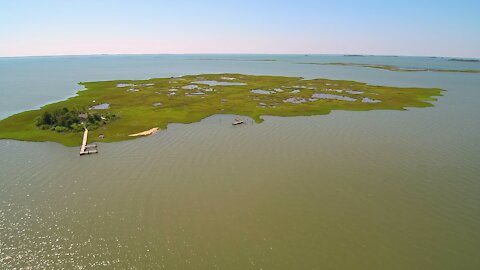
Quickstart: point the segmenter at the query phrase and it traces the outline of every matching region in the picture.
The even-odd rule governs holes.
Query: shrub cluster
[[[90,130],[94,130],[101,126],[106,124],[115,119],[116,115],[111,113],[107,113],[102,115],[94,112],[92,113],[83,113],[77,110],[70,110],[67,108],[63,108],[61,109],[57,109],[52,112],[46,111],[41,116],[36,119],[36,125],[40,128],[45,130],[49,129],[58,132],[62,132],[75,131],[73,132],[83,131],[84,127]],[[81,117],[82,114],[85,117]]]

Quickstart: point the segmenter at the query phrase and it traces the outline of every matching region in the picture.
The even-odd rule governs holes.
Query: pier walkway
[[[82,144],[80,150],[80,155],[90,154],[94,154],[98,153],[97,146],[96,144],[87,145],[88,135],[88,130],[89,129],[85,128]]]

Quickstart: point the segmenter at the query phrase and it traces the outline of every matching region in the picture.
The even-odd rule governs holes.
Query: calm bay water
[[[220,114],[190,125],[174,124],[156,135],[131,141],[98,145],[100,154],[78,157],[78,148],[69,148],[53,143],[40,143],[0,140],[0,269],[7,269],[209,269],[480,269],[480,229],[480,75],[456,73],[393,72],[355,67],[302,65],[295,62],[358,62],[416,67],[480,69],[479,63],[450,62],[443,59],[408,57],[367,57],[264,55],[147,55],[137,56],[28,57],[0,59],[0,118],[74,95],[80,81],[161,77],[189,74],[230,72],[356,80],[376,84],[402,86],[439,87],[447,90],[433,108],[411,109],[407,111],[335,112],[326,116],[280,118],[267,116],[263,123],[231,127],[233,116]],[[279,61],[248,61],[266,59]]]

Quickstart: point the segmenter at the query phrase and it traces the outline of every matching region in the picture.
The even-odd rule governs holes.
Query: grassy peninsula
[[[386,70],[390,71],[407,72],[442,72],[465,73],[480,73],[480,70],[466,70],[444,69],[421,68],[406,68],[390,65],[373,64],[351,63],[336,62],[334,63],[324,63],[308,62],[306,63],[298,63],[298,64],[321,65],[345,66],[361,67]]]
[[[353,110],[357,111],[376,110],[403,110],[407,107],[429,107],[442,90],[434,88],[405,88],[369,85],[361,82],[337,80],[319,79],[305,80],[299,77],[267,76],[257,76],[237,74],[204,74],[170,78],[157,78],[145,80],[124,80],[89,82],[80,82],[86,88],[78,92],[78,95],[63,101],[47,105],[40,109],[23,112],[9,117],[0,121],[0,138],[33,141],[54,141],[70,147],[81,144],[81,125],[89,125],[95,127],[90,133],[90,140],[110,142],[132,139],[131,135],[155,128],[165,129],[169,123],[192,123],[215,114],[231,114],[248,116],[261,123],[261,115],[287,116],[323,115],[335,110]]]

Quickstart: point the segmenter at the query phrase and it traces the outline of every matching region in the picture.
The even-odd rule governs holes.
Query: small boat
[[[233,120],[232,125],[237,125],[244,124],[244,121],[239,119],[234,119],[234,122]]]

